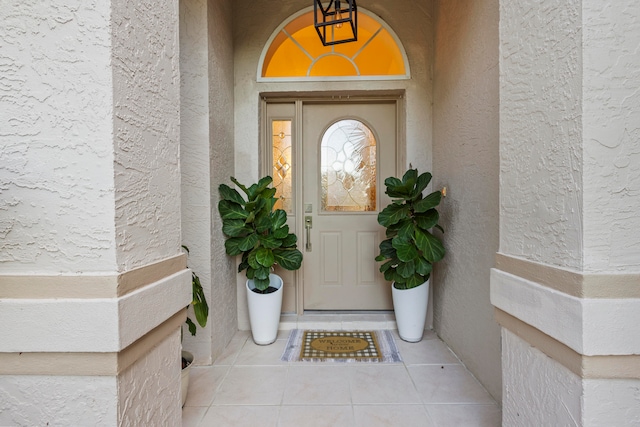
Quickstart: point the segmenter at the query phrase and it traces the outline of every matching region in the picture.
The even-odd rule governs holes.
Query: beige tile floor
[[[238,332],[220,358],[212,366],[192,367],[188,396],[183,412],[183,427],[318,427],[384,427],[388,426],[417,427],[460,427],[465,426],[490,427],[501,426],[501,411],[499,406],[440,339],[428,330],[420,343],[408,343],[400,340],[396,332],[396,341],[404,363],[392,364],[280,362],[289,332],[281,331],[276,342],[268,346],[255,346],[248,332]]]

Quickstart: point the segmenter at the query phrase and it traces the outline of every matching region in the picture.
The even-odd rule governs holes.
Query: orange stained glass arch
[[[276,80],[320,79],[324,80],[328,78],[343,79],[400,79],[409,78],[409,68],[405,52],[395,33],[383,22],[373,15],[358,8],[358,41],[330,46],[323,46],[314,27],[313,10],[304,11],[292,17],[276,30],[263,50],[259,68],[258,80]]]

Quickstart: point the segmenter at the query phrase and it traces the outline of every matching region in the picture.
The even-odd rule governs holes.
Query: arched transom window
[[[314,27],[313,11],[304,11],[294,16],[284,23],[273,34],[263,51],[260,63],[258,79],[262,81],[266,80],[349,79],[403,79],[409,77],[409,68],[405,52],[397,37],[389,27],[377,17],[359,8],[358,13],[358,41],[330,46],[323,46]]]

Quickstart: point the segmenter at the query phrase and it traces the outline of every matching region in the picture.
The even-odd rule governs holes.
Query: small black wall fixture
[[[357,41],[357,11],[356,0],[330,0],[325,9],[321,0],[314,0],[314,25],[322,43],[326,46],[350,42]]]

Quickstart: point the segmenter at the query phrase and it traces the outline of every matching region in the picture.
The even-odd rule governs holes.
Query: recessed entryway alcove
[[[209,146],[204,148],[199,141],[184,151],[196,170],[194,175],[183,178],[184,227],[195,239],[203,234],[197,227],[211,227],[211,250],[202,262],[202,268],[212,272],[211,291],[219,312],[229,313],[230,304],[236,305],[239,329],[248,329],[243,278],[234,273],[221,249],[223,241],[215,215],[210,215],[217,201],[216,186],[233,175],[249,182],[256,181],[262,172],[260,166],[265,154],[260,137],[265,125],[265,103],[299,96],[334,98],[395,96],[401,113],[397,125],[399,170],[411,166],[434,172],[434,187],[448,187],[449,192],[442,207],[448,255],[434,273],[433,324],[435,329],[473,371],[496,398],[500,396],[500,339],[489,298],[489,273],[497,247],[498,140],[497,133],[497,77],[497,4],[454,6],[435,2],[387,1],[359,5],[367,14],[381,23],[401,49],[405,70],[401,77],[335,77],[270,78],[261,76],[269,46],[288,23],[309,10],[309,6],[298,1],[284,1],[276,9],[271,2],[241,1],[208,6],[208,39],[199,35],[197,45],[208,52],[207,60],[201,60],[202,69],[209,81],[202,111],[211,118],[200,122],[209,128]],[[206,354],[217,355],[219,344],[228,342],[229,322],[213,323],[209,343],[198,344]],[[189,208],[199,203],[193,197],[203,191],[201,197],[209,207],[203,211]],[[198,189],[200,172],[209,177],[210,187]],[[237,282],[232,296],[224,277]],[[195,65],[185,62],[186,74]],[[297,311],[295,294],[290,304]],[[195,88],[182,94],[198,94]],[[206,165],[201,163],[202,158],[211,159]],[[182,80],[189,85],[198,80]],[[190,107],[184,114],[193,114]]]
[[[449,191],[441,214],[445,222],[445,243],[450,253],[435,273],[433,323],[436,330],[498,399],[500,394],[500,334],[489,299],[489,273],[498,244],[498,134],[497,93],[488,89],[497,87],[498,40],[497,35],[498,11],[497,2],[484,5],[448,5],[435,2],[377,2],[358,5],[388,28],[406,54],[407,75],[395,78],[373,78],[344,76],[321,78],[315,76],[285,79],[261,77],[270,44],[292,19],[308,10],[310,6],[293,1],[281,3],[276,10],[266,3],[239,1],[234,13],[235,137],[235,173],[250,182],[255,181],[262,172],[260,166],[264,152],[261,148],[261,130],[265,127],[263,109],[266,102],[276,100],[280,95],[296,96],[301,94],[336,97],[365,96],[394,92],[402,94],[399,103],[404,115],[397,125],[403,148],[400,170],[411,166],[434,172],[434,188],[448,187]],[[242,330],[247,328],[243,279],[238,277],[238,322]]]

